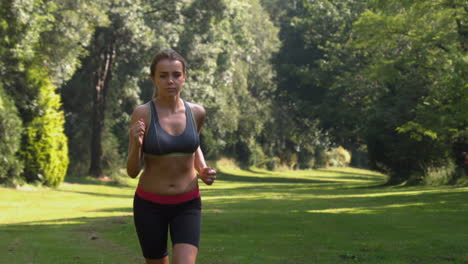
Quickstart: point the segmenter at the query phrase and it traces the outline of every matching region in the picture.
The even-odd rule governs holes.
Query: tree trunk
[[[103,155],[102,138],[104,129],[104,125],[106,102],[106,95],[111,78],[112,68],[115,58],[115,50],[114,41],[112,41],[106,45],[101,54],[103,59],[100,60],[97,71],[95,73],[95,86],[93,98],[93,114],[92,123],[91,146],[91,161],[89,170],[89,174],[94,177],[102,176],[102,167],[101,167]]]

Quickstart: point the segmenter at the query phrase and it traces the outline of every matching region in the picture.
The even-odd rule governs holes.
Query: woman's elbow
[[[134,168],[127,167],[127,175],[132,178],[136,178],[138,175],[140,171],[141,170],[132,169]]]

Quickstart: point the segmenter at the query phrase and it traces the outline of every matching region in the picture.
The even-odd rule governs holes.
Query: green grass
[[[202,241],[197,264],[215,264],[336,263],[422,263],[427,264],[468,263],[468,187],[395,187],[383,186],[386,176],[373,172],[355,169],[338,169],[272,172],[256,169],[242,170],[224,163],[220,168],[219,179],[213,186],[202,186],[203,212]],[[143,263],[133,225],[132,212],[132,202],[136,181],[130,180],[124,186],[99,182],[88,179],[81,180],[72,179],[57,189],[34,188],[17,190],[0,188],[0,263],[42,263],[46,264],[65,263]]]

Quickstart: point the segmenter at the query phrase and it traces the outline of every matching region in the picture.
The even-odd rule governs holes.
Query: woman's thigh
[[[143,254],[146,259],[162,259],[168,255],[167,249],[168,229],[168,218],[163,206],[145,200],[136,195],[135,194],[134,203],[134,220],[135,226]]]
[[[197,248],[199,247],[201,228],[201,200],[202,199],[199,198],[186,202],[182,204],[177,208],[177,212],[172,216],[169,223],[170,229],[171,238],[173,245],[180,244],[188,244],[193,246]]]

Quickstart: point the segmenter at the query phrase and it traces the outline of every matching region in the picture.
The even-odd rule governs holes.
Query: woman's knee
[[[198,251],[198,248],[195,246],[190,244],[180,243],[179,243],[174,245],[172,255],[172,264],[195,264]]]
[[[169,264],[169,259],[167,255],[166,257],[165,257],[158,259],[145,259],[146,263],[147,264]]]

